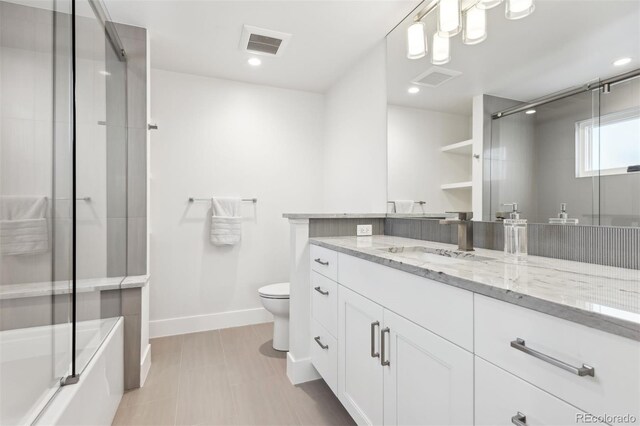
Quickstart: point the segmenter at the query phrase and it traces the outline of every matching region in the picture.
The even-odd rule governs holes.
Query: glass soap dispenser
[[[509,218],[504,220],[504,250],[506,258],[518,262],[522,262],[526,261],[527,255],[527,219],[520,219],[520,215],[517,202],[512,203],[506,203],[502,206],[511,206],[512,210],[509,215]]]

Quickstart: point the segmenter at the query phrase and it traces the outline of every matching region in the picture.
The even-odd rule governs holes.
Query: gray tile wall
[[[532,255],[634,269],[640,269],[640,228],[583,226],[570,226],[539,224],[528,224],[528,252]],[[454,244],[457,244],[457,225],[440,225],[437,220],[417,219],[389,219],[385,219],[384,234],[389,235]],[[494,222],[474,222],[474,247],[496,250],[502,250],[504,245],[504,228],[502,223]]]
[[[108,215],[107,238],[108,242],[107,261],[107,276],[142,275],[147,273],[147,247],[146,243],[147,227],[147,101],[147,29],[121,24],[114,24],[127,54],[127,122],[126,133],[127,143],[125,152],[118,143],[109,144],[107,155],[108,173]],[[109,126],[111,137],[118,139],[124,136],[116,133],[126,129]]]
[[[309,219],[309,237],[322,237],[345,236],[356,235],[356,226],[359,224],[372,224],[372,235],[380,235],[384,234],[384,223],[385,219],[377,218],[379,219],[354,219],[351,218],[347,219]]]

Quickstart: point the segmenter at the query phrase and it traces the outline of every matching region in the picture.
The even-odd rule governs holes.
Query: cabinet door
[[[379,349],[379,340],[383,317],[383,308],[375,303],[339,285],[338,298],[338,347],[339,351],[338,364],[338,396],[341,402],[350,414],[359,425],[379,425],[383,423],[383,370],[380,364]]]
[[[390,363],[384,367],[384,425],[473,425],[473,355],[465,350],[419,326],[385,309],[384,314],[384,327],[390,329],[384,333],[384,361]]]

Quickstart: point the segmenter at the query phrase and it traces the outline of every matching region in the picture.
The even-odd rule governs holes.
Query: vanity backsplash
[[[640,228],[570,225],[529,224],[528,235],[528,253],[532,255],[633,269],[640,269]],[[422,219],[407,219],[385,218],[383,234],[452,244],[457,244],[457,225],[441,225],[438,220]],[[478,221],[473,223],[473,241],[475,247],[502,251],[504,244],[504,224],[497,222],[482,222]]]

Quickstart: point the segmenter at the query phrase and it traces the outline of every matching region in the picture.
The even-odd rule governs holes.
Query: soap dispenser
[[[527,223],[526,219],[521,219],[518,210],[518,205],[516,201],[512,203],[505,203],[504,206],[511,206],[512,210],[509,215],[509,219],[504,219],[504,248],[505,256],[509,259],[518,262],[522,262],[526,261],[527,255]]]
[[[567,210],[567,204],[565,203],[561,203],[560,206],[560,212],[557,217],[558,218],[550,218],[549,221],[550,224],[574,224],[574,225],[578,224],[578,219],[573,219],[568,217]]]

